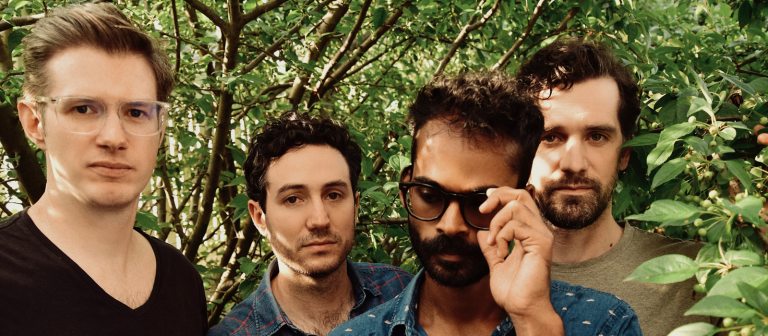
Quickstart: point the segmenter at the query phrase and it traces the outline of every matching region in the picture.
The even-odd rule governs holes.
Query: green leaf
[[[748,84],[743,82],[737,77],[729,75],[718,69],[718,73],[726,80],[730,82],[740,88],[745,92],[746,92],[751,95],[755,95],[755,91],[753,87],[752,87]]]
[[[136,226],[143,230],[152,230],[158,232],[162,229],[158,224],[158,218],[154,214],[147,212],[143,211],[139,211],[136,216]]]
[[[748,25],[751,21],[752,17],[752,8],[750,4],[750,1],[745,1],[741,3],[741,4],[738,11],[738,16],[739,28],[743,28]]]
[[[722,138],[729,141],[735,139],[736,135],[736,130],[732,127],[726,127],[719,132],[718,135]]]
[[[372,20],[373,26],[374,28],[378,28],[385,22],[386,18],[387,11],[386,8],[380,7],[374,10],[372,14]]]
[[[690,134],[696,127],[696,125],[686,122],[676,124],[668,127],[663,130],[660,135],[659,143],[664,142],[669,142],[678,140],[684,136]]]
[[[764,315],[768,312],[768,294],[755,287],[745,283],[737,284],[738,288],[741,293],[747,304],[756,309]]]
[[[697,336],[714,335],[716,331],[715,326],[708,323],[702,322],[698,322],[685,325],[677,328],[668,334],[668,336]]]
[[[724,253],[724,259],[729,263],[733,265],[738,267],[753,266],[758,266],[763,264],[763,260],[761,256],[753,251],[743,250],[731,250]]]
[[[698,315],[720,317],[734,317],[742,319],[752,317],[756,312],[748,306],[733,298],[717,295],[703,298],[687,311],[683,314],[687,316],[694,315]]]
[[[665,162],[671,155],[674,149],[675,141],[670,141],[668,142],[659,142],[655,148],[649,153],[646,159],[648,167],[647,175],[648,175],[657,167]]]
[[[626,217],[631,220],[658,222],[664,222],[689,219],[700,214],[701,210],[698,208],[685,203],[667,199],[662,199],[652,203],[649,209],[642,214],[638,214]]]
[[[677,158],[667,162],[659,168],[658,172],[655,175],[652,182],[651,189],[654,189],[658,186],[673,179],[683,172],[687,163],[686,161],[681,158]]]
[[[761,267],[747,267],[734,270],[726,275],[711,288],[707,295],[709,296],[722,295],[734,298],[740,298],[740,293],[737,284],[743,282],[755,287],[759,286],[768,280],[768,269]]]
[[[682,281],[692,277],[698,269],[697,263],[689,257],[678,254],[671,254],[654,258],[643,263],[634,270],[624,281],[636,281],[661,284],[668,284]]]
[[[742,160],[726,160],[725,163],[726,167],[731,174],[738,178],[742,185],[748,190],[753,190],[751,178]]]
[[[625,142],[622,147],[626,148],[631,147],[639,147],[653,145],[657,143],[660,135],[657,133],[646,133],[648,134],[643,134],[633,138]]]
[[[765,222],[759,214],[763,206],[761,199],[754,196],[749,196],[737,201],[735,205],[741,209],[739,213],[742,217],[752,223],[756,224],[765,225]]]

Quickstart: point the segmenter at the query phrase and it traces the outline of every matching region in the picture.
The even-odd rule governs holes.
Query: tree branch
[[[346,13],[349,7],[349,3],[342,2],[343,0],[334,1],[331,8],[323,17],[317,31],[318,39],[316,43],[310,43],[308,47],[308,52],[302,61],[304,63],[310,63],[318,60],[326,48],[332,37],[330,33],[334,31],[341,19]],[[306,84],[309,80],[309,75],[307,70],[300,70],[298,75],[295,79],[291,90],[288,95],[288,99],[294,107],[298,106],[306,90]]]
[[[174,28],[175,40],[175,55],[176,55],[174,71],[174,76],[177,83],[178,81],[180,68],[181,66],[181,50],[180,33],[176,1],[177,0],[171,0],[172,15]]]
[[[0,20],[0,32],[20,26],[32,25],[45,16],[44,14],[35,14],[32,15]]]
[[[37,159],[36,153],[29,145],[21,125],[14,112],[14,108],[7,104],[0,104],[0,142],[5,150],[11,158],[21,186],[26,192],[32,202],[36,202],[42,195],[45,189],[46,182],[46,178]]]
[[[283,36],[271,45],[258,56],[242,68],[240,74],[245,74],[251,71],[261,63],[267,57],[274,54],[274,53],[282,48],[282,46],[290,37],[298,32],[302,26],[302,22],[300,22],[292,28]]]
[[[243,26],[252,21],[256,19],[265,13],[278,7],[288,0],[271,0],[256,7],[249,12],[243,15],[240,22]]]
[[[534,9],[531,17],[524,31],[515,42],[511,48],[506,52],[492,68],[492,70],[497,70],[505,68],[508,64],[512,56],[530,34],[535,24],[542,12],[545,4],[545,0],[539,0],[539,1]]]
[[[458,50],[463,44],[470,32],[471,32],[481,27],[493,16],[500,6],[500,0],[495,0],[491,8],[483,15],[479,18],[476,16],[472,18],[468,24],[464,26],[453,42],[449,51],[442,60],[435,73],[434,76],[442,74],[444,70]],[[478,10],[482,8],[486,1],[482,1],[478,6]]]
[[[360,30],[363,24],[372,0],[365,0],[358,15],[357,19],[352,29],[337,52],[325,66],[314,90],[317,91],[327,77],[330,71],[337,65],[340,60],[348,51]]]
[[[316,97],[311,102],[316,101],[323,97],[326,92],[342,79],[344,78],[346,73],[352,68],[369,49],[378,42],[378,40],[392,28],[402,15],[405,7],[410,6],[411,1],[407,0],[393,12],[377,30],[370,36],[366,40],[362,42],[352,55],[328,77],[315,93]]]
[[[183,0],[190,6],[201,13],[214,23],[213,24],[220,28],[225,35],[230,29],[230,25],[220,16],[211,8],[207,6],[198,0]]]

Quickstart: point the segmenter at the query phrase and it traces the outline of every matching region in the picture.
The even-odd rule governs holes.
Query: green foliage
[[[494,13],[491,1],[373,0],[364,12],[364,1],[288,1],[266,9],[270,1],[117,1],[133,20],[165,43],[179,82],[171,100],[173,107],[157,169],[141,205],[137,225],[181,249],[197,265],[205,281],[212,323],[255,288],[272,255],[268,244],[250,224],[241,165],[250,139],[266,119],[290,109],[334,118],[347,124],[364,151],[357,241],[351,259],[397,264],[413,272],[417,268],[405,227],[405,212],[398,204],[396,183],[401,169],[408,164],[411,139],[406,117],[408,105],[416,91],[436,73],[443,62],[447,73],[496,67],[512,74],[523,61],[542,46],[562,36],[581,36],[608,44],[636,74],[643,89],[639,134],[624,145],[633,151],[629,169],[622,174],[614,197],[614,215],[647,229],[706,244],[695,261],[671,255],[646,262],[630,278],[663,283],[695,276],[708,297],[688,313],[731,318],[729,326],[700,323],[679,328],[673,335],[709,335],[725,330],[766,335],[766,222],[759,214],[767,193],[768,149],[757,146],[751,128],[768,117],[768,57],[767,52],[768,3],[756,0],[548,1],[536,21],[531,18],[538,1],[502,1]],[[5,29],[0,48],[8,60],[0,57],[0,103],[12,105],[21,93],[20,42],[34,20],[22,21],[66,2],[13,0],[0,3],[1,19],[15,24]],[[18,159],[6,152],[5,132],[0,135],[0,211],[8,215],[30,204],[19,177]],[[347,9],[334,25],[320,25],[323,18],[340,6]],[[456,41],[464,26],[479,24],[462,40]],[[479,20],[488,10],[493,13],[487,21]],[[245,14],[264,7],[263,15]],[[37,151],[37,160],[43,165],[43,155]]]

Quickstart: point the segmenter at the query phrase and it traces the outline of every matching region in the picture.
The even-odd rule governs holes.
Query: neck
[[[493,329],[503,320],[506,314],[495,302],[490,291],[489,280],[487,276],[474,283],[464,287],[449,287],[439,284],[426,273],[419,296],[418,322],[430,334],[449,334],[462,335],[491,334]]]
[[[610,205],[608,206],[595,222],[582,229],[575,230],[571,230],[559,228],[550,225],[554,235],[553,254],[553,262],[566,264],[583,262],[603,255],[615,246],[619,241],[623,233],[623,229],[613,218]]]
[[[349,277],[346,263],[342,264],[336,271],[323,278],[315,278],[295,272],[282,263],[278,261],[279,272],[271,281],[272,291],[279,305],[293,323],[303,331],[321,335],[327,334],[331,329],[347,319],[354,304],[354,291]]]
[[[118,208],[106,208],[87,205],[70,197],[54,197],[47,189],[41,199],[29,208],[28,213],[43,234],[67,254],[80,252],[109,259],[125,255],[134,236],[133,230],[138,202],[138,198],[134,203]]]

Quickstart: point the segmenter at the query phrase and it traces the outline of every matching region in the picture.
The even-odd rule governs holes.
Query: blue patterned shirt
[[[228,315],[218,324],[209,330],[208,336],[269,336],[273,335],[282,336],[304,336],[309,334],[302,331],[290,321],[287,315],[283,312],[272,293],[271,280],[279,272],[275,260],[270,265],[257,290],[243,301],[236,305]],[[352,262],[347,261],[348,273],[354,290],[355,304],[350,313],[350,318],[357,316],[389,300],[401,292],[413,276],[398,268],[390,265]]]
[[[637,317],[628,304],[612,295],[594,290],[557,281],[551,281],[551,301],[555,310],[562,318],[566,336],[611,336],[618,335],[627,336],[642,335]],[[331,332],[328,336],[426,336],[424,329],[418,324],[417,315],[419,291],[425,275],[422,269],[401,294],[389,301],[339,326]],[[517,335],[511,320],[508,316],[495,329],[491,336],[512,336]]]

